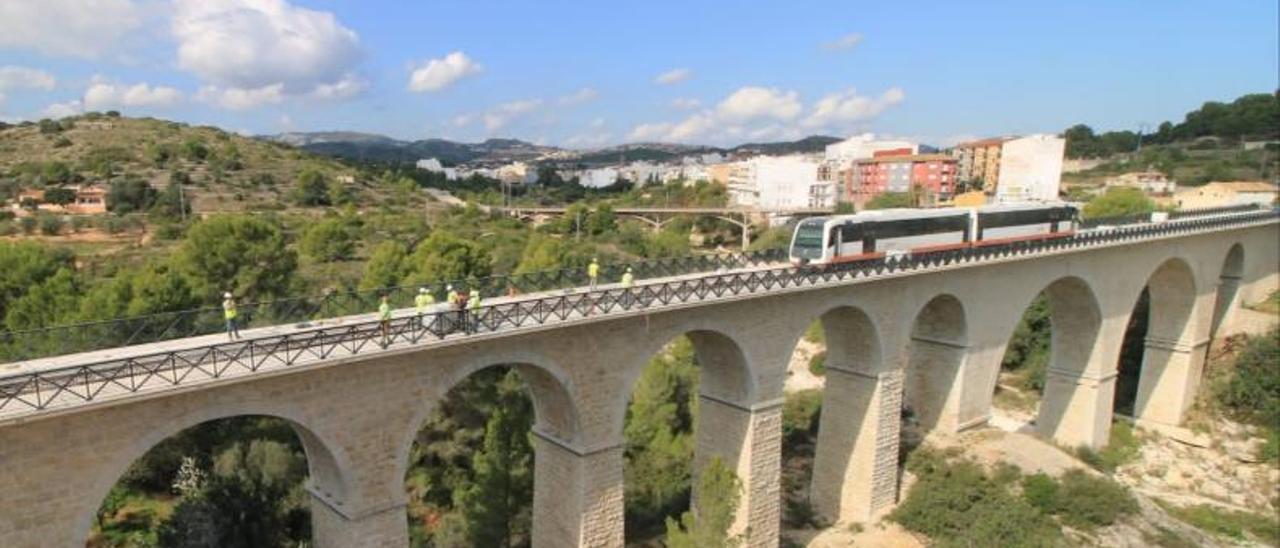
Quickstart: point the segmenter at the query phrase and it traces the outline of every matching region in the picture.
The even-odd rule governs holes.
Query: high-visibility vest
[[[588,268],[588,274],[590,278],[597,278],[599,273],[599,266],[597,262],[592,262]]]
[[[455,290],[450,290],[447,295],[447,301],[449,305],[456,305],[459,299],[459,293]]]
[[[238,312],[234,300],[230,299],[223,300],[224,318],[228,320],[233,320],[238,316]]]
[[[468,307],[472,310],[478,310],[481,305],[481,297],[478,291],[471,291],[468,302]]]
[[[390,305],[386,302],[382,302],[379,307],[379,316],[382,321],[387,321],[391,319],[391,309]]]
[[[634,280],[633,274],[630,272],[625,272],[621,279],[621,286],[625,288],[629,288],[633,286]]]
[[[434,297],[429,293],[423,293],[416,296],[415,299],[416,310],[418,314],[424,314],[426,311],[428,306],[434,304]]]

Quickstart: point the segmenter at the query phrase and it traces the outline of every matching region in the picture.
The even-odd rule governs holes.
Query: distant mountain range
[[[289,144],[311,152],[355,160],[392,163],[411,163],[423,158],[436,158],[447,164],[542,160],[591,166],[641,160],[652,161],[667,161],[686,155],[709,153],[747,153],[772,155],[820,152],[829,144],[840,141],[837,137],[815,135],[795,141],[744,144],[731,148],[663,143],[632,143],[591,150],[574,150],[534,144],[514,139],[491,139],[478,143],[467,143],[438,139],[403,141],[381,135],[346,131],[296,132],[259,137],[266,140]]]

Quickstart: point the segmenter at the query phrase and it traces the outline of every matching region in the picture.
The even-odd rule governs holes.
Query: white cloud
[[[673,123],[660,122],[658,123],[645,123],[635,126],[627,138],[632,141],[653,141],[666,139],[674,125]]]
[[[283,84],[278,83],[258,88],[221,88],[217,86],[204,86],[196,93],[196,100],[231,110],[247,110],[266,104],[276,104],[282,102],[285,96]]]
[[[682,110],[691,110],[699,108],[702,104],[701,101],[695,98],[676,98],[671,103],[672,107]]]
[[[165,107],[174,105],[183,99],[183,94],[175,88],[163,86],[154,86],[144,83],[139,83],[131,86],[111,84],[100,78],[96,78],[84,94],[83,103],[84,107],[89,110],[100,110],[112,107]]]
[[[571,136],[564,141],[564,145],[572,147],[591,147],[600,146],[609,143],[613,137],[609,132],[589,132]]]
[[[663,73],[655,77],[654,82],[661,85],[670,85],[685,81],[694,75],[691,70],[686,68],[677,68]]]
[[[422,92],[436,92],[447,88],[464,78],[481,72],[484,68],[460,51],[454,51],[440,59],[431,59],[412,71],[408,85],[409,91]]]
[[[783,121],[793,119],[801,113],[802,107],[796,91],[784,91],[773,88],[747,86],[736,91],[716,106],[716,114],[724,120],[742,122],[765,118],[771,118]]]
[[[337,82],[317,85],[310,95],[319,99],[330,100],[340,100],[356,96],[363,92],[368,87],[368,83],[352,74],[348,74]]]
[[[470,114],[461,114],[451,119],[450,123],[455,127],[459,128],[464,127],[471,124],[475,117],[474,115]]]
[[[325,99],[345,98],[357,94],[365,86],[352,74],[362,55],[358,34],[339,23],[332,13],[297,7],[284,0],[175,0],[171,30],[178,43],[178,66],[196,75],[208,84],[200,93],[206,100],[225,107],[241,109],[282,100],[287,96],[307,96]]]
[[[56,84],[56,78],[51,74],[42,70],[10,65],[0,66],[0,92],[9,90],[24,89],[33,89],[52,90]]]
[[[557,102],[563,106],[571,106],[586,103],[597,99],[599,95],[595,89],[589,87],[585,87],[572,94],[560,97]]]
[[[802,118],[805,107],[796,91],[750,86],[738,89],[711,108],[692,113],[679,122],[653,122],[636,125],[629,134],[629,139],[635,141],[661,141],[690,142],[711,139],[719,143],[726,143],[730,140],[763,140],[796,139],[816,129],[828,129],[840,133],[851,124],[871,119],[905,99],[905,93],[899,88],[891,88],[877,97],[860,96],[852,89],[826,95],[814,104],[810,114]],[[677,107],[695,107],[699,104],[693,100],[678,100],[672,104]]]
[[[594,128],[598,129],[604,126],[606,122],[604,118],[598,117],[591,120],[588,125],[590,128]]]
[[[142,25],[144,17],[143,8],[134,0],[4,0],[0,5],[0,49],[12,48],[29,49],[50,55],[97,58],[113,50],[115,45]]]
[[[503,127],[513,120],[529,113],[542,105],[542,99],[527,99],[500,104],[486,112],[482,117],[485,128],[489,131],[494,131]]]
[[[895,87],[887,90],[878,97],[859,96],[854,88],[826,95],[815,104],[813,111],[804,121],[806,127],[825,127],[862,121],[878,116],[885,110],[902,102],[906,98],[903,89]]]
[[[859,33],[849,33],[835,40],[823,43],[822,48],[835,51],[852,49],[863,41],[863,36]]]
[[[83,112],[83,107],[80,101],[76,100],[66,102],[50,104],[40,111],[39,116],[43,118],[51,118],[56,119],[79,114]]]

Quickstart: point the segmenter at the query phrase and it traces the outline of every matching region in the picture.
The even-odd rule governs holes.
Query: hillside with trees
[[[1229,103],[1210,101],[1203,104],[1200,108],[1187,113],[1181,123],[1165,121],[1157,126],[1155,131],[1141,136],[1142,146],[1192,142],[1204,138],[1231,146],[1238,146],[1241,141],[1266,141],[1280,139],[1280,91],[1269,94],[1250,94],[1242,96]],[[1138,132],[1127,130],[1096,133],[1089,125],[1077,124],[1063,132],[1067,141],[1066,158],[1096,158],[1131,152],[1138,148],[1139,137]]]
[[[114,113],[90,113],[58,119],[24,123],[0,130],[0,199],[13,199],[21,189],[53,190],[52,200],[59,190],[73,186],[98,185],[113,191],[107,205],[116,213],[146,212],[172,185],[175,199],[180,185],[183,198],[195,212],[281,210],[288,203],[307,205],[337,203],[374,204],[392,192],[359,175],[358,170],[327,157],[312,154],[284,144],[270,143],[214,128],[148,118],[127,118]]]

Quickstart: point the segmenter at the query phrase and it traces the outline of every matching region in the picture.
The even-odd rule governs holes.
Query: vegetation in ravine
[[[1055,546],[1063,543],[1062,526],[1084,531],[1109,525],[1137,511],[1137,504],[1127,490],[1110,480],[1076,470],[1055,478],[1042,474],[1024,475],[1014,466],[1000,465],[991,470],[962,456],[955,450],[939,450],[923,447],[913,451],[907,462],[908,469],[919,480],[889,517],[910,530],[928,535],[938,546],[992,546],[1025,547]]]

